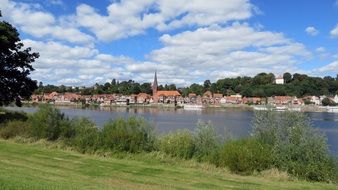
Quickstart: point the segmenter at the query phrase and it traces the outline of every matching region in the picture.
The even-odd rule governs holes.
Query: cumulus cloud
[[[127,78],[130,76],[124,76],[126,72],[118,72],[121,63],[126,63],[126,57],[117,56],[117,57],[101,54],[97,49],[89,47],[65,45],[59,42],[45,42],[26,39],[22,41],[26,46],[32,47],[32,51],[38,51],[41,57],[33,63],[33,67],[36,69],[32,74],[32,79],[54,84],[77,85],[92,85],[97,77],[104,77],[107,79],[113,76],[120,78]],[[119,70],[124,71],[125,69]],[[132,59],[127,59],[129,61]]]
[[[161,76],[159,81],[164,83],[166,82],[171,83],[176,80],[172,78],[174,76],[175,72],[167,72],[172,75],[168,76],[166,70],[170,69],[174,71],[172,66],[166,65],[158,65],[152,62],[141,62],[125,56],[115,56],[101,53],[96,49],[91,47],[75,46],[66,45],[59,42],[49,41],[50,42],[37,41],[26,39],[22,41],[26,47],[32,47],[32,51],[39,52],[40,58],[33,63],[33,67],[36,69],[31,76],[34,80],[42,81],[45,83],[60,85],[92,85],[96,83],[102,83],[113,79],[124,80],[132,79],[138,82],[151,82],[156,68],[160,70]],[[187,85],[189,81],[185,81],[184,85]],[[184,83],[176,83],[181,85]]]
[[[334,28],[330,31],[330,35],[333,37],[337,37],[338,35],[338,23],[335,28]]]
[[[338,61],[335,61],[331,63],[319,68],[319,69],[316,70],[320,72],[324,73],[322,72],[327,72],[338,71]]]
[[[158,1],[154,0],[140,0],[138,1],[126,0],[114,1],[107,9],[107,15],[101,15],[91,6],[84,4],[77,6],[76,17],[77,22],[80,26],[88,28],[102,41],[108,41],[120,39],[144,33],[148,28],[154,28],[160,31],[169,30],[179,28],[186,26],[206,26],[214,24],[224,24],[232,20],[241,20],[250,18],[256,8],[246,0],[212,0],[207,3],[203,0],[192,0],[188,1],[174,0],[162,0]]]
[[[245,75],[253,75],[259,72],[280,72],[292,69],[296,67],[298,63],[310,57],[311,53],[307,51],[303,44],[294,42],[290,39],[286,38],[283,34],[266,31],[258,31],[247,25],[235,23],[234,25],[227,27],[219,27],[215,26],[211,27],[200,28],[194,31],[188,31],[173,35],[163,35],[160,39],[164,46],[163,48],[153,51],[149,56],[152,61],[161,64],[166,64],[176,66],[180,71],[182,75],[178,75],[174,78],[184,78],[195,71],[200,70],[199,77],[204,78],[216,78],[231,77]]]
[[[199,83],[207,79],[215,80],[220,78],[241,76],[246,75],[254,75],[260,72],[272,72],[279,73],[285,71],[297,70],[297,64],[303,60],[309,58],[311,55],[303,45],[285,37],[282,33],[277,33],[257,30],[246,24],[235,23],[235,24],[225,27],[215,25],[208,27],[199,28],[193,31],[187,31],[173,35],[164,34],[160,39],[163,44],[162,48],[153,51],[147,56],[149,60],[143,61],[138,61],[126,56],[115,56],[108,54],[103,54],[93,47],[71,46],[56,42],[42,42],[30,40],[24,40],[25,45],[30,46],[35,50],[39,52],[41,56],[37,62],[33,65],[37,70],[32,75],[34,79],[45,81],[52,81],[58,84],[77,85],[88,85],[97,82],[103,82],[111,80],[115,78],[119,80],[127,80],[132,79],[139,82],[152,82],[154,71],[157,70],[160,83],[174,83],[180,86],[185,86],[194,82]]]
[[[78,29],[76,27],[64,26],[49,12],[41,11],[39,7],[33,4],[19,3],[7,0],[0,0],[2,12],[4,19],[9,21],[20,28],[24,32],[36,37],[41,38],[46,37],[50,37],[55,39],[62,40],[74,43],[89,43],[93,42],[94,38],[89,35],[82,32]]]
[[[319,32],[315,27],[311,26],[310,26],[306,28],[305,31],[308,35],[315,36],[319,34]]]
[[[319,58],[322,60],[330,59],[332,56],[334,59],[334,55],[332,55],[329,51],[325,50],[327,49],[323,47],[319,47],[315,49],[315,51]]]
[[[316,52],[321,53],[325,52],[327,50],[323,47],[318,47],[317,49],[316,47]]]

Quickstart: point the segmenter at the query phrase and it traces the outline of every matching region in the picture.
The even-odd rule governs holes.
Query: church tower
[[[157,73],[155,70],[154,82],[153,80],[152,89],[153,95],[156,95],[157,93],[158,84],[157,81]]]
[[[153,82],[152,87],[153,99],[156,104],[158,100],[157,97],[157,90],[158,86],[157,77],[157,71],[155,71],[154,81]]]

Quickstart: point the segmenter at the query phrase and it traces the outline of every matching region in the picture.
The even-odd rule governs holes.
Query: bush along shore
[[[68,119],[57,109],[49,105],[43,105],[33,114],[27,115],[23,113],[10,112],[5,110],[0,110],[0,138],[7,139],[18,137],[36,141],[44,139],[53,143],[61,143],[81,153],[107,155],[125,153],[132,154],[158,152],[176,158],[184,160],[193,160],[214,165],[218,167],[228,168],[231,172],[242,175],[252,175],[258,173],[263,173],[268,170],[276,170],[287,173],[295,178],[308,181],[333,183],[337,181],[337,162],[329,153],[326,137],[317,130],[312,127],[310,119],[302,113],[296,112],[284,112],[260,111],[256,112],[252,122],[253,131],[250,137],[239,139],[234,139],[218,136],[211,123],[198,122],[195,131],[180,130],[159,136],[154,132],[154,128],[145,120],[137,117],[121,118],[106,123],[103,128],[99,128],[91,121],[85,118]]]

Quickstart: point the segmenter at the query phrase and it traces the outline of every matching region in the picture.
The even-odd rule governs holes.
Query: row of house
[[[181,104],[212,105],[235,104],[244,104],[263,105],[267,104],[276,106],[281,105],[304,105],[306,101],[310,102],[315,105],[320,105],[325,96],[307,96],[303,98],[298,98],[294,96],[277,96],[265,98],[257,97],[243,97],[239,94],[227,96],[223,96],[223,94],[215,93],[214,94],[209,91],[205,92],[202,96],[191,93],[186,97],[184,97],[177,91],[157,91],[154,96],[144,93],[128,95],[114,94],[81,95],[76,93],[60,93],[54,92],[41,95],[32,95],[32,102],[52,102],[56,104],[66,104],[79,103],[88,104],[95,103],[106,106],[115,105],[144,104],[152,104],[156,103],[165,104]],[[338,104],[338,95],[330,99]]]

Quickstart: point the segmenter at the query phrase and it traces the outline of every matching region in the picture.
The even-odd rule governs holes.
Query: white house
[[[226,98],[222,97],[220,100],[220,104],[226,104],[227,102]]]
[[[282,76],[278,76],[277,78],[276,76],[275,83],[278,84],[284,84],[284,78]]]
[[[320,98],[316,96],[312,96],[310,100],[310,102],[314,103],[316,105],[320,105],[321,103],[321,102]]]

